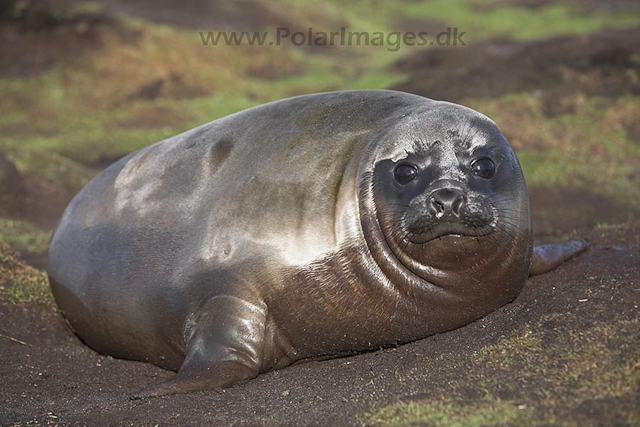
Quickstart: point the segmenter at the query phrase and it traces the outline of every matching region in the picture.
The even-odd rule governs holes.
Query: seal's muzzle
[[[430,240],[447,235],[454,235],[478,237],[486,235],[494,231],[491,227],[494,217],[494,211],[488,197],[468,191],[462,183],[449,180],[442,180],[435,183],[421,195],[417,197],[411,202],[405,218],[411,241],[415,243],[424,243]]]

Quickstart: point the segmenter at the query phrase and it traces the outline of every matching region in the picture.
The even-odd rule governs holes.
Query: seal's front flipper
[[[545,273],[557,267],[561,264],[575,256],[583,252],[587,249],[588,245],[585,240],[577,240],[559,244],[551,244],[534,247],[530,272],[530,276],[532,276]]]
[[[189,365],[185,366],[175,375],[171,378],[161,383],[146,388],[133,395],[133,399],[138,399],[188,393],[198,391],[227,387],[244,380],[253,378],[258,375],[258,371],[255,371],[250,368],[239,363],[228,362],[204,364],[191,362]]]
[[[253,304],[239,298],[230,296],[220,296],[211,299],[203,308],[195,321],[195,325],[187,341],[187,355],[178,373],[173,377],[159,384],[151,386],[135,394],[133,398],[153,397],[228,387],[241,381],[253,378],[259,374],[262,362],[266,323],[266,304]]]

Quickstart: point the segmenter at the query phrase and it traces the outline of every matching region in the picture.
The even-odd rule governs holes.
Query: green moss
[[[530,408],[521,407],[511,402],[498,401],[492,402],[486,401],[473,403],[427,402],[414,401],[408,402],[400,402],[386,407],[367,419],[367,424],[390,426],[419,426],[442,427],[456,427],[495,426],[514,424],[525,425],[532,425],[532,412]]]
[[[8,244],[15,249],[21,252],[27,252],[33,254],[39,254],[47,251],[50,234],[35,227],[28,222],[14,219],[0,218],[0,239]]]
[[[363,424],[386,425],[468,426],[477,425],[541,425],[558,424],[574,426],[584,425],[581,407],[592,405],[609,405],[602,421],[630,423],[639,421],[633,414],[638,410],[637,396],[640,373],[637,368],[640,345],[637,340],[637,332],[640,328],[640,319],[596,323],[582,331],[564,326],[560,315],[548,315],[536,324],[527,326],[519,334],[483,348],[469,358],[449,355],[443,369],[453,372],[464,369],[464,379],[448,381],[446,390],[431,391],[433,397],[407,402],[397,402],[369,413],[361,418]],[[477,390],[483,390],[484,397],[470,401],[466,394],[470,383]],[[545,329],[543,323],[555,322],[555,327]],[[498,399],[497,395],[509,395],[510,399]]]
[[[6,243],[0,241],[0,303],[7,304],[19,304],[38,303],[53,307],[54,304],[47,277],[45,273],[23,263]]]
[[[68,191],[73,192],[77,191],[88,182],[95,174],[95,172],[69,159],[55,153],[37,148],[45,142],[41,140],[29,140],[22,144],[12,139],[8,138],[0,142],[0,148],[15,165],[19,171],[25,174],[38,177],[55,183]]]
[[[365,0],[357,2],[351,2],[345,7],[352,16],[373,16],[377,22],[389,22],[390,19],[402,17],[425,20],[425,30],[429,31],[428,20],[439,20],[466,32],[466,42],[475,42],[489,38],[508,36],[517,39],[537,39],[562,34],[583,34],[597,31],[604,28],[613,28],[630,27],[640,23],[640,14],[605,12],[590,12],[580,9],[580,5],[552,4],[532,10],[503,2],[501,7],[495,7],[483,0],[433,0],[428,2],[375,2],[371,0]]]
[[[610,324],[600,323],[586,330],[575,330],[559,326],[554,329],[553,334],[559,334],[558,338],[543,344],[550,331],[542,331],[542,327],[530,327],[538,332],[529,331],[522,335],[507,339],[495,345],[484,348],[474,356],[472,363],[483,366],[490,372],[485,376],[489,378],[493,374],[519,371],[522,378],[527,379],[543,378],[560,388],[570,389],[572,395],[585,399],[596,399],[611,396],[619,396],[632,392],[640,374],[634,371],[634,356],[632,352],[622,351],[625,345],[632,345],[638,347],[637,343],[628,343],[631,331],[638,330],[640,321],[621,321]],[[545,321],[554,321],[553,316],[549,316]]]

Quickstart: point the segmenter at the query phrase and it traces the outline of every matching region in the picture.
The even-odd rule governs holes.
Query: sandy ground
[[[401,399],[433,398],[445,393],[458,381],[477,377],[484,369],[491,378],[492,393],[500,399],[521,399],[535,405],[541,389],[554,387],[544,375],[527,375],[533,369],[524,362],[519,370],[490,371],[490,365],[474,364],[474,355],[481,349],[507,342],[512,338],[529,333],[543,334],[546,347],[562,343],[567,331],[580,334],[597,324],[637,320],[640,301],[640,224],[596,229],[589,236],[591,250],[551,273],[530,279],[517,300],[483,319],[460,329],[407,345],[352,357],[298,365],[264,375],[230,389],[144,400],[131,400],[128,395],[143,387],[168,377],[173,374],[145,363],[118,360],[97,354],[86,347],[69,331],[61,317],[49,306],[37,305],[2,305],[1,333],[23,342],[0,339],[0,377],[1,425],[47,423],[102,425],[154,425],[159,422],[177,425],[260,425],[264,424],[351,425],[359,421],[366,412]],[[589,421],[588,425],[607,425],[608,417],[637,415],[639,396],[637,388],[630,395],[608,399],[585,399],[568,414],[574,419]],[[636,359],[640,353],[640,331],[635,329],[619,356]],[[456,392],[469,399],[478,399],[486,385],[468,380],[466,387]]]

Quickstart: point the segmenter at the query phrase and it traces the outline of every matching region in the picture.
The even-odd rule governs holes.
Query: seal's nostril
[[[432,207],[435,212],[435,213],[438,218],[442,216],[446,210],[444,205],[439,201],[432,197],[431,197],[430,201]]]
[[[454,215],[459,216],[461,208],[464,205],[465,199],[463,195],[459,195],[454,201],[452,205],[452,211]]]
[[[445,215],[452,215],[459,216],[461,209],[465,202],[465,196],[459,189],[443,188],[433,192],[429,198],[431,207],[437,217],[439,218]]]

